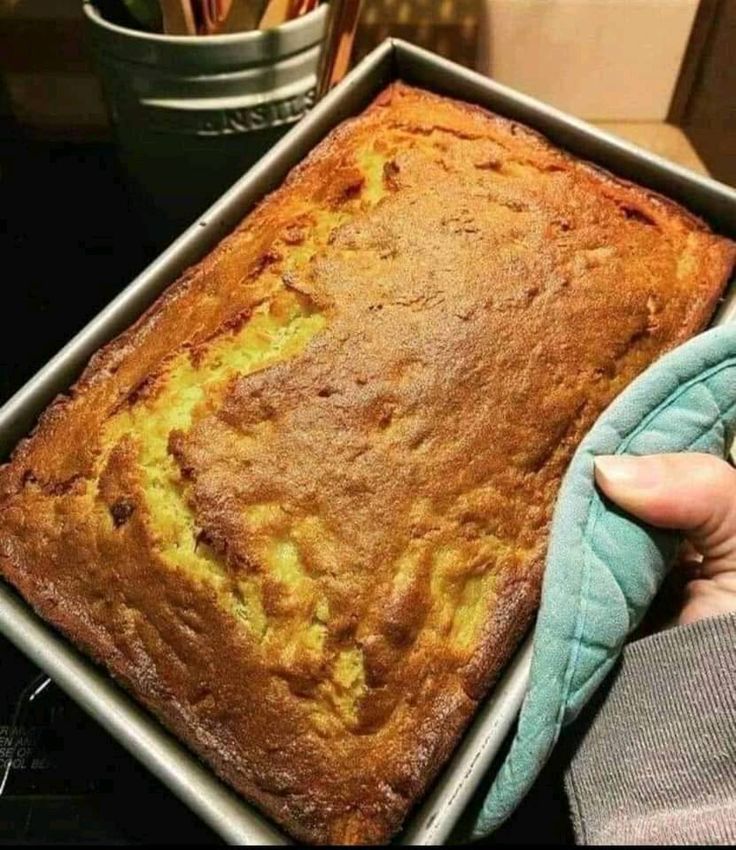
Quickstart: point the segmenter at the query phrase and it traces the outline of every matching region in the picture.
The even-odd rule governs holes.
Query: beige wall
[[[698,6],[698,0],[483,0],[486,12],[479,33],[479,69],[500,81],[574,114],[591,120],[664,121],[668,112]]]
[[[498,80],[577,115],[593,120],[664,121],[668,112],[699,0],[435,0],[365,0],[358,48],[362,54],[388,35],[397,35],[468,66],[473,66]]]

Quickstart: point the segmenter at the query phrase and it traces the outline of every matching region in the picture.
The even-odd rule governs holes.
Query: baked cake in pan
[[[448,756],[478,704],[527,629],[538,602],[548,526],[561,477],[576,446],[598,414],[648,363],[707,324],[732,267],[735,248],[678,205],[558,151],[536,133],[492,113],[396,83],[359,117],[338,127],[227,239],[172,286],[138,322],[95,356],[71,392],[55,401],[0,475],[0,571],[40,613],[98,661],[238,791],[298,839],[313,842],[382,842],[392,835]]]

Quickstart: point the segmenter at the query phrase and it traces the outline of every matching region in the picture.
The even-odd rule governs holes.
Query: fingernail
[[[596,477],[601,476],[609,483],[613,485],[643,488],[655,486],[660,480],[656,463],[647,462],[649,459],[632,456],[618,456],[608,455],[595,458]]]

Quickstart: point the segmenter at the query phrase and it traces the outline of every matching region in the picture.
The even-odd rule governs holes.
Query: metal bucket
[[[99,1],[85,0],[84,9],[121,156],[132,178],[133,187],[156,239],[165,239],[190,223],[272,146],[313,104],[318,59],[326,22],[326,5],[271,30],[196,37],[159,35],[120,26],[103,17]]]

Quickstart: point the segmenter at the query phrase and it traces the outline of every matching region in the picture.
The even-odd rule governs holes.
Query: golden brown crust
[[[360,117],[339,127],[213,253],[183,276],[134,326],[96,356],[69,396],[56,401],[0,474],[0,570],[41,613],[99,661],[230,783],[299,839],[316,842],[381,842],[391,835],[434,776],[531,620],[538,600],[547,529],[559,481],[575,446],[603,408],[642,368],[706,324],[734,263],[734,246],[673,203],[566,155],[526,128],[475,108],[395,83]]]

